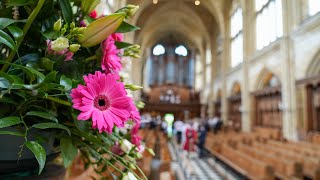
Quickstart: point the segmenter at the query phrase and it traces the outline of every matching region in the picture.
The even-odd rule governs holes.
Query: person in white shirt
[[[184,124],[181,120],[178,119],[178,120],[174,122],[174,127],[176,134],[177,138],[177,142],[180,146],[182,138],[182,135]]]

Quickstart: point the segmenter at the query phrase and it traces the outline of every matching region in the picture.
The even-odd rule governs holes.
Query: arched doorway
[[[274,74],[267,71],[263,73],[262,77],[258,83],[258,90],[252,93],[254,97],[254,107],[255,111],[254,120],[253,126],[282,129],[282,114],[281,91],[281,86],[279,78]]]

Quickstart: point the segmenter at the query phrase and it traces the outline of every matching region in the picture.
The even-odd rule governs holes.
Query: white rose
[[[51,46],[52,50],[59,52],[63,51],[63,50],[68,48],[69,46],[69,40],[67,38],[63,37],[60,37],[55,40],[51,42]]]
[[[137,179],[134,175],[133,173],[129,172],[127,174],[126,173],[122,179],[123,180],[137,180]]]
[[[133,144],[126,139],[125,139],[120,142],[120,146],[121,150],[125,152],[125,153],[129,153],[129,151],[133,148]]]

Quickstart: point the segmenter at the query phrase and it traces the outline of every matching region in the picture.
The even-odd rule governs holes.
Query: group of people
[[[185,122],[184,122],[180,120],[175,121],[173,126],[176,137],[177,142],[183,149],[184,150],[188,152],[196,152],[197,146],[199,150],[199,157],[204,157],[205,155],[205,147],[204,149],[206,138],[208,131],[212,130],[215,134],[216,133],[220,130],[221,130],[223,124],[221,119],[215,116],[214,118],[210,119],[204,119],[198,120],[200,119],[189,120]]]
[[[142,115],[142,119],[143,127],[148,124],[151,129],[155,129],[159,128],[160,129],[167,134],[170,139],[173,131],[174,136],[175,135],[177,143],[184,150],[188,152],[195,152],[199,149],[199,157],[203,157],[206,155],[204,146],[205,146],[206,137],[208,132],[211,131],[214,133],[216,133],[221,130],[223,125],[223,121],[217,115],[212,118],[196,118],[184,121],[180,120],[179,119],[173,122],[173,127],[171,122],[169,123],[160,116],[156,116],[152,117],[148,113]]]

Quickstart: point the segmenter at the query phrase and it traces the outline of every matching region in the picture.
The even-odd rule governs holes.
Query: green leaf
[[[39,165],[39,169],[38,173],[39,175],[42,171],[45,165],[46,159],[46,152],[45,150],[41,145],[34,141],[28,141],[27,140],[26,145],[32,152],[35,156],[37,160]]]
[[[82,121],[77,119],[77,115],[74,113],[72,113],[72,115],[73,121],[76,127],[79,131],[85,132],[89,130],[88,122],[86,121]]]
[[[115,46],[116,44],[117,49],[121,49],[126,48],[133,45],[134,44],[123,42],[115,41]]]
[[[60,142],[61,150],[64,163],[64,166],[67,167],[71,164],[73,160],[76,156],[78,152],[78,151],[77,147],[73,145],[72,140],[70,137],[65,137],[60,140]]]
[[[54,64],[56,63],[48,58],[44,58],[46,57],[42,58],[41,59],[41,64],[42,68],[45,68],[47,70],[52,71],[53,69]]]
[[[23,30],[16,26],[8,26],[8,29],[13,36],[16,40],[22,36],[23,34]]]
[[[23,6],[33,4],[35,4],[36,1],[34,0],[8,0],[7,4],[5,5],[10,6]]]
[[[58,0],[59,3],[61,8],[64,20],[68,23],[71,23],[73,20],[73,14],[71,5],[69,0]]]
[[[16,45],[12,38],[5,32],[1,30],[0,31],[0,43],[2,43],[6,45],[13,50],[16,50]]]
[[[37,123],[39,124],[35,124],[31,127],[39,129],[48,129],[52,128],[57,129],[62,129],[68,132],[69,135],[71,135],[71,133],[68,127],[65,126],[61,124],[55,123]]]
[[[56,122],[58,122],[57,118],[51,114],[47,113],[48,112],[34,111],[28,111],[30,112],[26,113],[26,116],[35,116],[50,120]]]
[[[64,89],[67,91],[71,89],[72,87],[72,81],[69,77],[68,79],[65,75],[62,75],[60,79],[60,85],[64,86]]]
[[[41,82],[45,79],[45,77],[42,73],[31,67],[28,67],[16,64],[5,62],[7,61],[0,60],[0,64],[9,64],[14,67],[17,68],[21,69],[22,70],[26,73],[29,78],[31,84],[35,79],[35,75],[37,75],[39,79],[40,83]]]
[[[0,29],[3,29],[12,24],[16,22],[26,22],[26,20],[17,20],[6,18],[0,18]]]
[[[0,102],[11,104],[17,105],[17,102],[16,102],[10,98],[3,96],[0,98]]]
[[[0,131],[0,135],[13,135],[16,136],[23,137],[26,135],[24,133],[15,131]]]
[[[0,119],[0,128],[2,128],[12,126],[18,124],[22,122],[20,118],[16,116],[9,116],[11,117],[7,117]]]
[[[0,72],[0,77],[3,77],[8,80],[8,81],[11,85],[14,81],[14,80],[9,74],[2,72]]]
[[[116,31],[118,33],[125,33],[135,31],[140,29],[139,27],[132,25],[124,21],[123,21]]]
[[[10,88],[11,84],[10,83],[6,78],[2,77],[0,77],[0,88],[5,88],[6,89]]]

